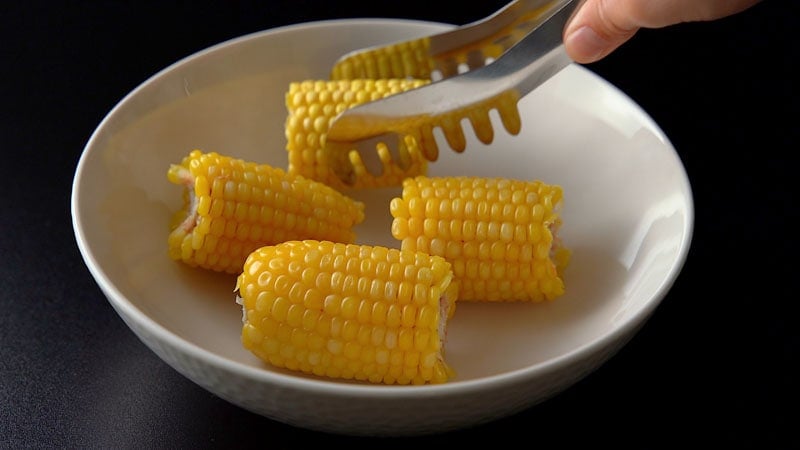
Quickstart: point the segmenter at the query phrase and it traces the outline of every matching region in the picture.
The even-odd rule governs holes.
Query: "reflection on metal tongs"
[[[519,133],[521,125],[516,102],[572,62],[563,50],[562,31],[579,1],[574,0],[514,0],[485,19],[435,35],[349,53],[340,58],[332,70],[332,78],[430,78],[431,83],[415,89],[356,106],[343,112],[331,123],[327,133],[325,146],[337,176],[349,185],[354,180],[354,164],[363,163],[372,174],[379,174],[383,163],[378,155],[379,146],[386,145],[393,161],[402,167],[409,157],[403,140],[412,136],[427,160],[434,161],[438,158],[438,148],[433,130],[439,127],[453,151],[462,152],[467,145],[461,120],[468,118],[478,140],[487,144],[493,140],[494,133],[489,115],[490,109],[497,111],[505,129],[512,134]]]

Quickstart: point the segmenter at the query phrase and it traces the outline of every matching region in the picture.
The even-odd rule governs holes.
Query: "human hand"
[[[583,0],[575,15],[565,28],[564,33],[565,48],[569,56],[578,63],[590,63],[602,59],[630,39],[641,28],[660,28],[683,22],[714,20],[740,12],[756,4],[761,0]]]

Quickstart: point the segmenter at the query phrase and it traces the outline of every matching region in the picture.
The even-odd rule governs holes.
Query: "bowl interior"
[[[287,163],[284,129],[284,95],[290,81],[324,79],[337,56],[353,49],[444,30],[447,25],[395,20],[354,20],[307,24],[250,35],[204,50],[158,73],[123,100],[100,125],[87,146],[76,173],[72,204],[77,237],[89,269],[106,291],[113,306],[133,312],[132,320],[142,319],[208,354],[284,377],[308,377],[267,367],[240,346],[241,309],[233,300],[234,277],[186,267],[167,258],[166,247],[169,219],[182,203],[180,188],[167,182],[166,169],[195,148],[285,167]],[[533,367],[582,350],[640,323],[663,297],[680,269],[688,249],[693,221],[690,189],[682,166],[667,138],[640,108],[609,84],[579,66],[570,66],[521,101],[522,133],[510,137],[495,119],[495,141],[487,147],[468,133],[469,146],[462,155],[444,149],[439,160],[431,165],[430,175],[468,174],[542,180],[564,186],[562,238],[574,255],[565,275],[567,294],[551,303],[531,304],[495,304],[461,303],[449,327],[446,357],[458,374],[455,383],[472,381]],[[358,242],[397,246],[390,233],[389,200],[400,192],[397,188],[350,193],[366,203],[367,219],[358,228]]]

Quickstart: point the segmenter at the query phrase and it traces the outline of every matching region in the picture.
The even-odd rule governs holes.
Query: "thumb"
[[[758,0],[584,0],[577,12],[565,28],[564,35],[565,48],[570,57],[578,63],[589,63],[602,59],[631,38],[641,28],[658,28],[683,22],[717,19],[740,11],[760,1]]]
[[[632,37],[640,27],[639,23],[627,15],[618,13],[618,4],[625,3],[626,9],[631,1],[620,0],[622,1],[585,0],[567,25],[564,32],[564,45],[569,56],[578,63],[590,63],[602,59]]]

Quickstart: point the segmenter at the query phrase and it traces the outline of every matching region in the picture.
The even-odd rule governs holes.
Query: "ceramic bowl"
[[[450,25],[407,20],[355,19],[300,24],[253,33],[200,51],[156,73],[119,102],[101,122],[86,145],[75,174],[72,198],[73,229],[85,263],[111,305],[142,342],[179,373],[216,395],[244,409],[284,423],[315,430],[352,435],[416,435],[465,428],[514,414],[563,391],[604,363],[644,325],[678,276],[690,246],[693,224],[692,190],[678,155],[658,125],[626,95],[582,66],[570,65],[520,101],[522,132],[511,137],[496,123],[495,140],[487,146],[468,135],[468,149],[461,154],[445,150],[430,168],[430,175],[482,175],[541,180],[564,187],[561,237],[574,254],[565,273],[566,294],[549,303],[461,303],[449,325],[446,355],[457,376],[446,384],[417,386],[386,386],[317,378],[268,367],[240,345],[241,311],[233,296],[235,277],[187,267],[168,258],[166,247],[169,219],[182,205],[180,189],[167,181],[166,169],[195,148],[286,167],[284,94],[290,81],[325,78],[336,57],[351,50],[446,30]],[[400,190],[386,188],[354,195],[366,202],[367,219],[357,227],[358,242],[397,246],[390,233],[389,200]]]

